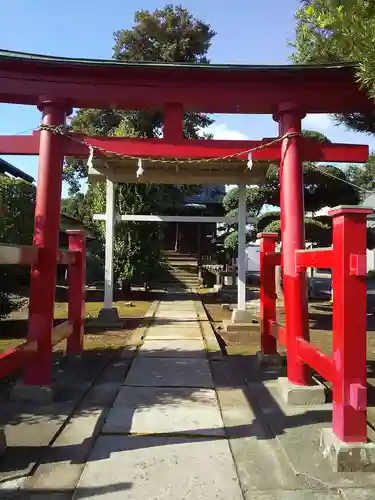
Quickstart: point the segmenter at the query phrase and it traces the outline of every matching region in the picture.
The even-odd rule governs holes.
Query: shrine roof
[[[33,177],[19,169],[5,160],[1,158],[0,159],[0,173],[6,173],[16,178],[18,178],[30,183],[32,183],[36,180]]]

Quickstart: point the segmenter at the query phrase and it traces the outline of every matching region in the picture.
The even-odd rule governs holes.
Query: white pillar
[[[115,221],[114,206],[115,190],[114,183],[108,179],[106,181],[106,219],[105,242],[105,274],[104,297],[104,309],[112,309],[113,305],[113,259],[114,237],[114,229]]]
[[[238,310],[245,311],[246,309],[246,184],[242,183],[238,185],[239,189],[238,214],[238,265],[237,304]]]

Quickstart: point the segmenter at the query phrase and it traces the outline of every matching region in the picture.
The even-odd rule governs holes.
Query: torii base
[[[105,328],[120,328],[124,325],[124,321],[119,316],[117,308],[102,308],[99,313],[97,321],[94,323],[98,326]]]
[[[314,380],[314,384],[310,386],[302,386],[294,384],[289,381],[287,377],[278,377],[278,388],[280,396],[285,404],[293,406],[315,405],[324,404],[326,400],[326,391],[325,386],[316,380]]]
[[[239,323],[244,324],[244,323],[248,324],[252,324],[254,319],[254,314],[251,312],[247,310],[238,309],[234,309],[232,315],[231,320],[233,324]]]
[[[338,438],[331,428],[325,428],[321,430],[320,441],[320,446],[323,452],[323,456],[329,460],[332,466],[334,472],[375,472],[375,444],[371,442],[364,443],[345,443]]]

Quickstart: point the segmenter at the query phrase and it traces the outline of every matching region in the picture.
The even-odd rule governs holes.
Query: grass
[[[139,316],[143,316],[149,307],[150,301],[117,301],[119,302],[114,302],[113,307],[117,308],[120,317],[128,318],[129,316],[134,317]],[[104,302],[87,302],[85,310],[85,318],[90,319],[98,317],[100,311],[104,306]],[[55,319],[68,319],[68,303],[55,303],[55,311],[54,315]]]
[[[124,300],[118,301],[113,304],[118,310],[120,317],[126,319],[124,328],[117,331],[105,330],[99,331],[96,326],[94,329],[89,323],[85,325],[84,350],[109,350],[118,349],[126,345],[131,333],[141,322],[150,304],[151,300],[139,300],[138,296],[136,300]],[[0,353],[8,350],[21,344],[25,339],[27,331],[27,316],[28,318],[27,306],[21,310],[14,312],[7,318],[0,322]],[[86,312],[85,316],[86,320],[91,320],[97,317],[100,311],[104,306],[104,302],[86,302]],[[57,302],[55,305],[54,317],[56,322],[66,321],[68,318],[68,304],[65,302]],[[61,351],[65,349],[66,345],[66,340],[55,346],[54,351]]]

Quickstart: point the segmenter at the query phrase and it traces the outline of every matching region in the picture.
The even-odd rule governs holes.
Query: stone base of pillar
[[[215,293],[219,293],[221,291],[222,287],[222,285],[220,284],[214,284],[213,288],[214,292]]]
[[[242,324],[247,323],[252,324],[254,320],[254,315],[250,311],[238,309],[234,309],[232,313],[232,316],[231,320],[233,324],[237,323],[241,323]]]
[[[1,458],[6,454],[7,446],[5,433],[4,429],[0,428],[0,458]]]
[[[28,385],[24,384],[21,380],[14,385],[14,386],[10,394],[10,399],[13,401],[21,401],[33,403],[42,405],[49,404],[53,401],[55,392],[54,388],[50,386]]]
[[[98,318],[96,325],[97,324],[102,327],[106,327],[110,328],[111,327],[116,326],[120,327],[124,322],[119,316],[117,308],[102,308],[99,313]]]
[[[253,333],[256,335],[260,334],[259,333],[259,324],[247,323],[234,323],[230,320],[223,320],[222,324],[224,329],[227,333],[237,333],[242,332]]]
[[[282,399],[286,404],[294,406],[315,405],[320,404],[324,404],[326,400],[326,390],[323,384],[319,383],[318,381],[314,381],[314,385],[308,386],[302,386],[291,383],[287,377],[278,377],[278,387],[279,393]]]
[[[321,430],[320,441],[320,446],[324,457],[330,461],[334,472],[375,472],[375,444],[371,442],[363,443],[345,443],[338,438],[331,428],[325,428]]]

